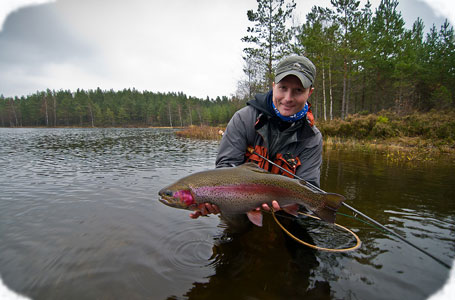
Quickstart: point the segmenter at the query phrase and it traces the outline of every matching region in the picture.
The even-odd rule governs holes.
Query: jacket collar
[[[268,93],[262,94],[257,94],[254,99],[247,102],[247,105],[253,106],[255,108],[265,115],[272,117],[276,117],[276,116],[271,105],[272,97],[272,91],[271,89]]]
[[[283,123],[279,117],[277,117],[272,107],[271,102],[273,98],[272,95],[272,89],[268,92],[263,94],[257,94],[254,98],[246,103],[258,110],[260,114],[256,123],[258,125],[261,115],[267,116],[268,121],[275,123],[279,127],[288,127],[286,126],[280,126],[280,123]],[[297,121],[294,125],[299,125],[300,122],[307,123],[308,126],[303,126],[303,130],[298,131],[302,133],[296,138],[299,140],[316,134],[313,129],[314,121],[314,117],[311,110],[311,103],[307,103],[309,104],[309,109],[307,114],[305,118]],[[297,129],[302,128],[302,126],[293,126]]]

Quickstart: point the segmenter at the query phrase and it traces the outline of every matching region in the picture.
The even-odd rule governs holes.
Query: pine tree
[[[349,90],[350,74],[355,54],[355,45],[354,38],[356,26],[359,22],[360,14],[358,7],[360,2],[355,0],[331,0],[332,5],[336,8],[337,15],[335,16],[336,20],[340,25],[340,42],[340,47],[339,51],[342,56],[343,64],[343,86],[341,106],[341,117],[343,120],[348,113],[349,99]]]
[[[253,27],[248,27],[247,31],[249,34],[240,40],[254,45],[244,49],[245,56],[243,60],[248,61],[252,60],[260,63],[264,65],[265,72],[264,77],[266,85],[271,88],[274,77],[274,67],[277,61],[279,60],[290,52],[291,29],[285,24],[292,16],[292,12],[296,6],[293,0],[289,3],[285,4],[285,0],[257,0],[258,7],[256,11],[248,10],[247,15],[249,21],[254,23]]]
[[[398,0],[382,0],[377,9],[370,28],[370,42],[372,54],[371,58],[372,62],[371,66],[375,73],[375,86],[371,87],[376,91],[374,98],[376,105],[376,110],[389,108],[393,106],[396,93],[393,85],[394,81],[394,73],[397,62],[403,50],[403,43],[405,30],[404,27],[404,21],[401,15],[401,12],[397,11]]]

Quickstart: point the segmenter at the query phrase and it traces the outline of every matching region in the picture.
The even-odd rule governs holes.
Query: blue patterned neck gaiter
[[[275,106],[272,100],[272,106],[275,113],[280,119],[286,122],[294,122],[301,119],[305,117],[308,111],[309,105],[308,107],[308,102],[306,102],[304,107],[302,110],[291,116],[282,116],[279,111]]]

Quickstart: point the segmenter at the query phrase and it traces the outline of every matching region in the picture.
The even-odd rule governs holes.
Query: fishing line
[[[377,226],[355,216],[350,215],[339,212],[338,212],[335,214],[350,218],[365,224],[378,230],[388,234],[388,232]],[[281,218],[286,218],[290,220],[296,219],[294,218],[296,217],[284,215],[280,215]],[[309,216],[315,218],[317,218],[313,215],[306,214],[304,213],[298,212],[298,214]],[[262,212],[266,213],[270,213],[270,211],[262,210]]]
[[[381,228],[370,223],[355,216],[350,215],[338,212],[335,214],[339,215],[354,219],[365,224],[370,226],[376,229],[385,233],[389,233],[385,230],[384,230]]]
[[[409,245],[420,251],[437,262],[449,269],[451,269],[451,266],[440,259],[409,241],[400,235],[389,229],[380,223],[368,216],[349,205],[343,202],[341,204],[355,213],[360,215],[385,231],[393,235]],[[318,187],[317,187],[306,181],[300,177],[285,169],[262,155],[258,153],[252,148],[248,146],[247,151],[258,156],[287,173],[291,175],[297,179],[301,180],[305,182],[307,187],[311,189],[325,194],[326,192]]]
[[[341,225],[334,223],[334,225],[348,232],[353,235],[356,240],[356,245],[352,247],[346,248],[328,248],[322,247],[308,243],[298,238],[288,231],[278,220],[275,215],[275,213],[273,209],[271,211],[274,219],[276,223],[280,226],[282,230],[292,238],[298,242],[304,245],[317,250],[332,252],[345,252],[352,251],[357,249],[361,246],[361,242],[359,238],[354,232],[347,228]],[[299,212],[299,214],[304,215],[318,220],[322,220],[318,217],[314,216],[305,213]]]

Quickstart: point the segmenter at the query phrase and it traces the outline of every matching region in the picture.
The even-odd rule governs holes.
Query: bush
[[[380,138],[386,138],[393,137],[397,136],[397,131],[393,129],[393,127],[388,123],[381,122],[377,122],[373,128],[371,132],[371,137]]]
[[[377,123],[385,123],[385,124],[389,122],[389,119],[387,117],[383,116],[378,116],[377,119]]]
[[[451,141],[455,140],[455,121],[453,121],[448,123],[442,124],[435,129],[435,134],[437,138],[446,140]]]
[[[321,131],[324,136],[361,139],[376,138],[407,137],[416,137],[431,140],[439,139],[451,143],[455,140],[455,110],[442,111],[433,110],[427,113],[421,113],[413,112],[412,114],[402,117],[399,116],[392,111],[382,111],[377,114],[368,114],[370,115],[357,114],[351,115],[344,120],[337,119],[330,121],[322,122],[318,122],[317,126]]]
[[[376,121],[376,117],[374,115],[370,115],[364,116],[354,115],[352,119],[347,118],[349,119],[347,120],[352,123],[354,135],[354,137],[359,138],[365,138],[369,136],[371,131],[375,125]]]
[[[417,114],[413,114],[403,118],[401,127],[404,134],[408,136],[427,136],[429,135],[429,131],[430,129],[429,124],[431,124],[427,118],[422,118],[422,116],[418,116]]]

